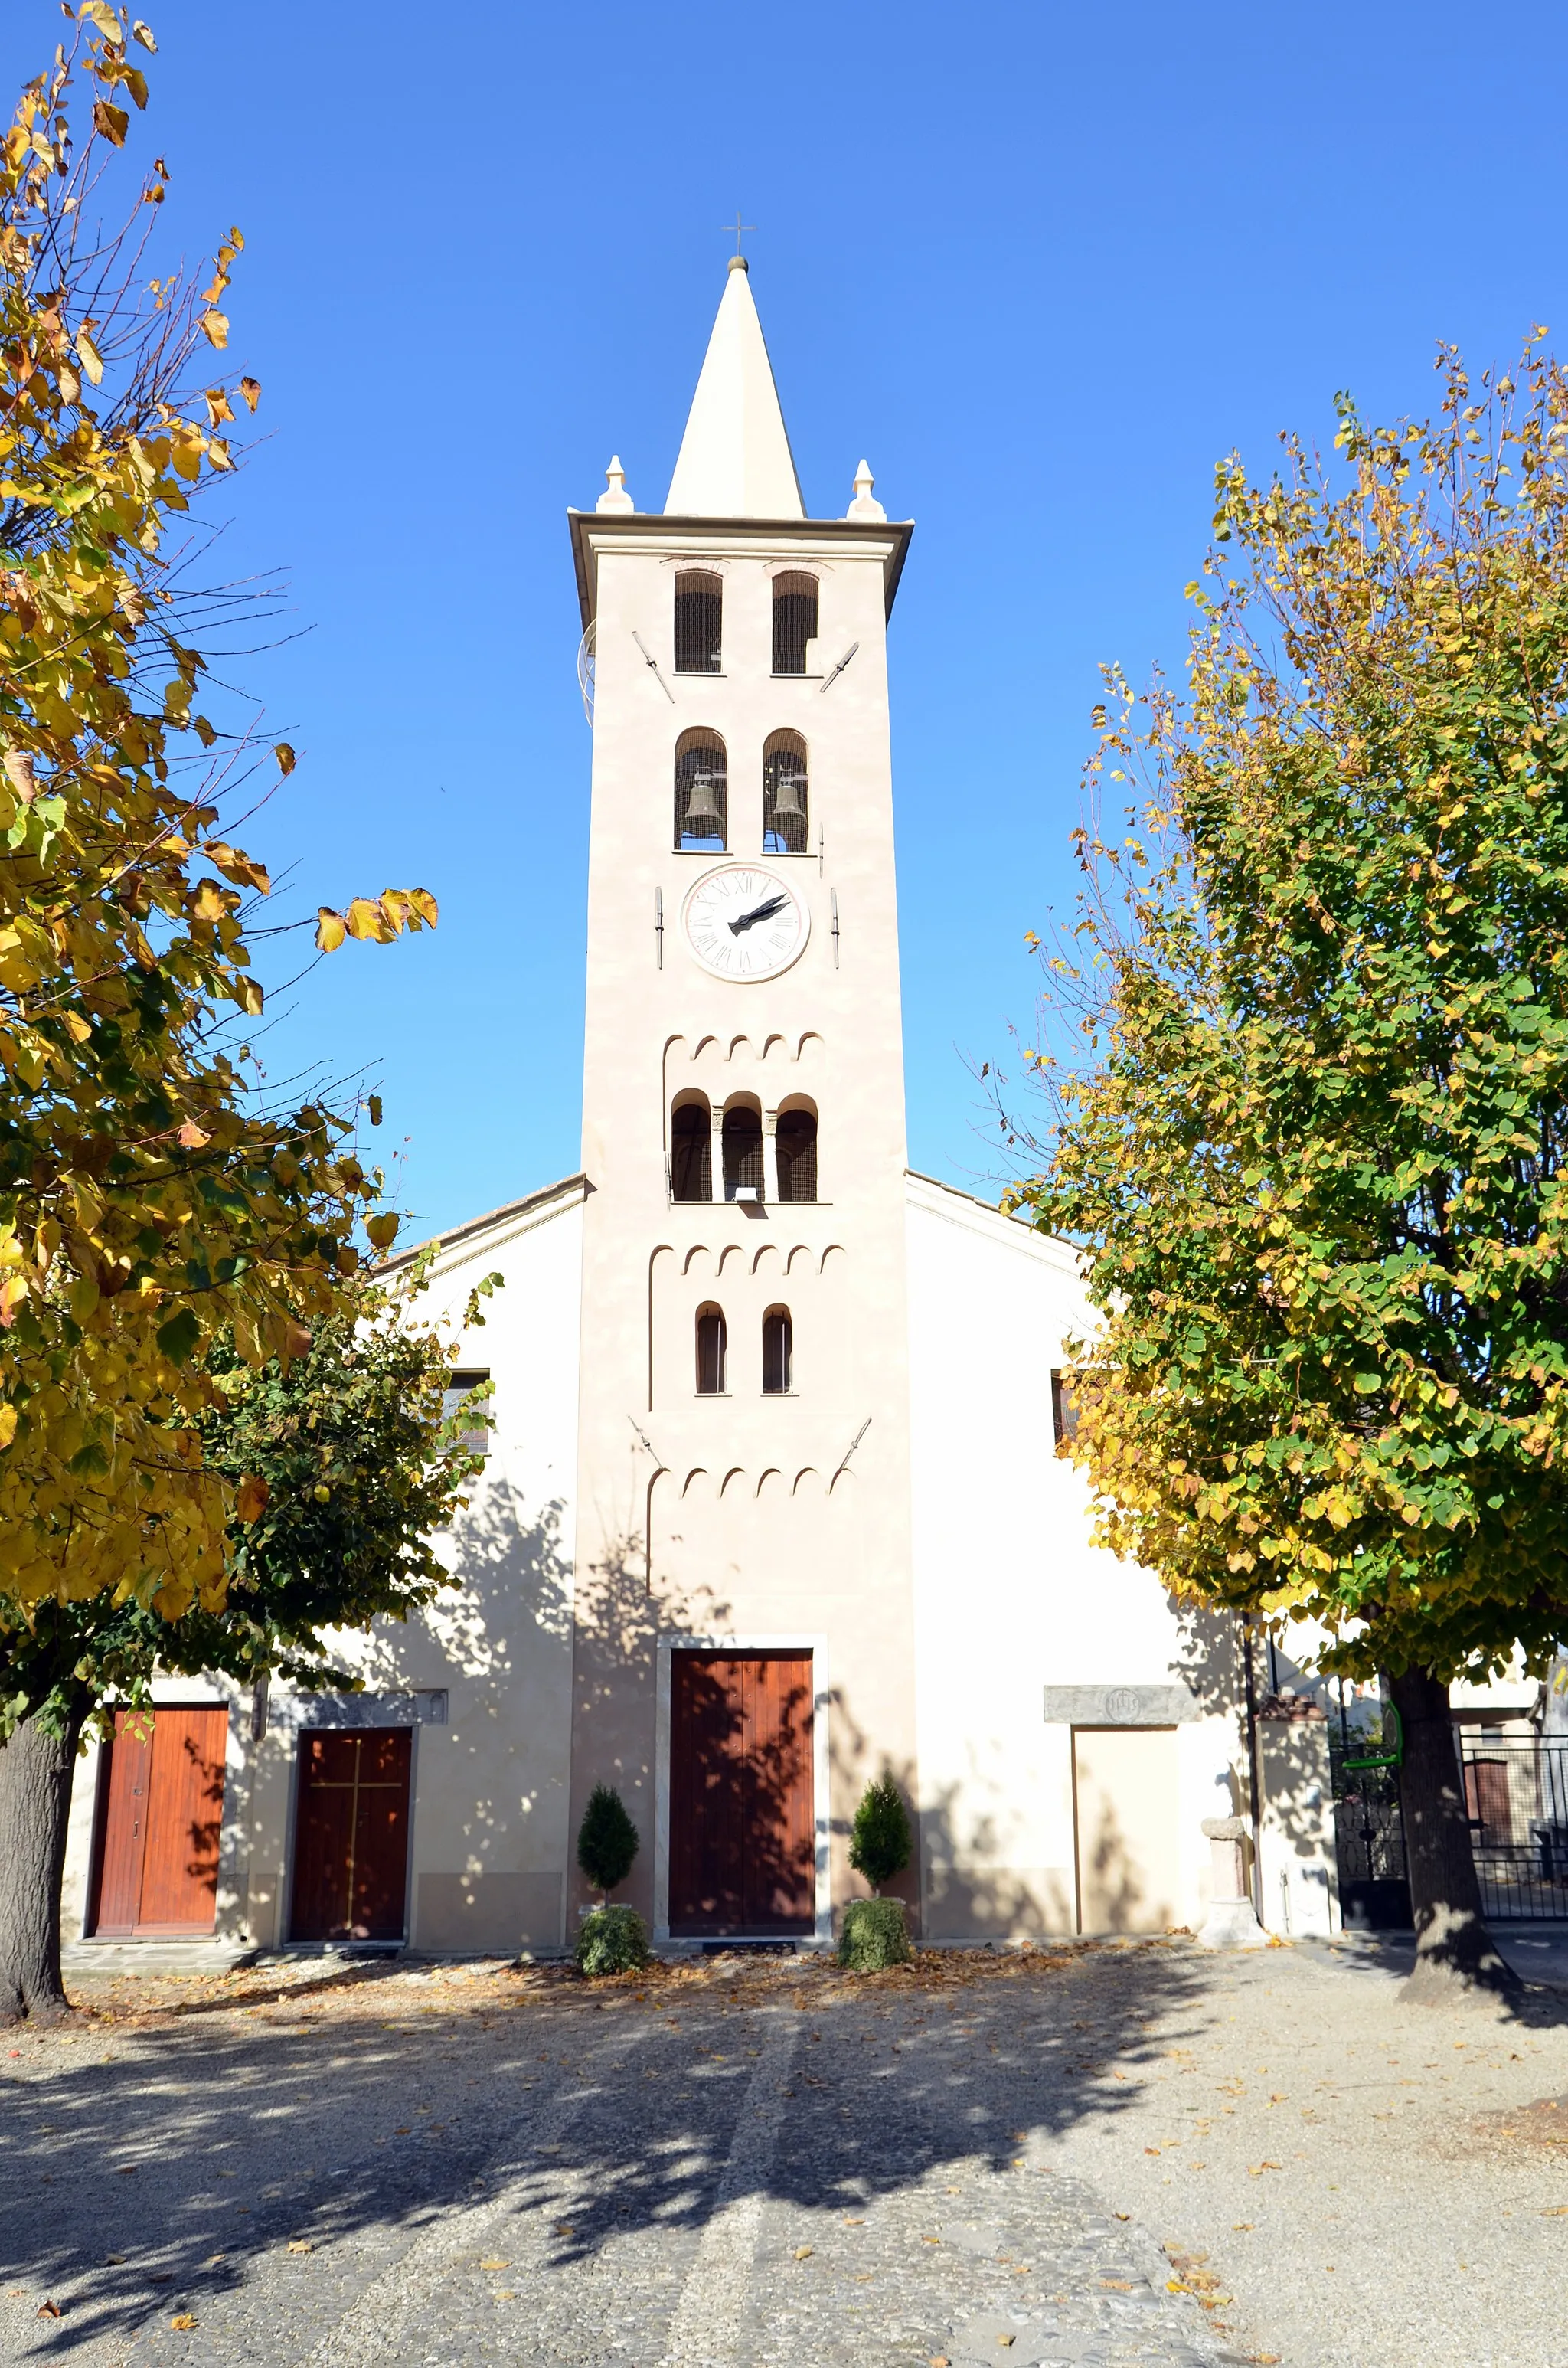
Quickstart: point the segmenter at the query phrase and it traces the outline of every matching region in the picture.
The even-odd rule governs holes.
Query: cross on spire
[[[743,238],[745,232],[755,231],[756,225],[744,223],[741,217],[741,211],[738,208],[733,227],[733,233],[735,237],[735,249],[737,256],[743,252]],[[726,235],[732,227],[726,224]]]

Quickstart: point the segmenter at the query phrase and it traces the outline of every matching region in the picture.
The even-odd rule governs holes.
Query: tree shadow
[[[923,1958],[913,1972],[865,1980],[771,1960],[644,1984],[561,1989],[519,2009],[443,1992],[439,2024],[407,2029],[347,2016],[305,2036],[195,2016],[134,2035],[125,2055],[15,2081],[6,2090],[6,2150],[28,2184],[4,2214],[0,2270],[63,2302],[62,2318],[28,2323],[32,2357],[62,2358],[113,2336],[146,2360],[186,2355],[165,2330],[170,2312],[196,2314],[211,2357],[224,2357],[224,2297],[241,2293],[251,2269],[295,2243],[329,2255],[318,2290],[303,2269],[267,2350],[280,2363],[313,2351],[339,2310],[457,2204],[501,2194],[500,2251],[529,2242],[542,2271],[583,2264],[628,2236],[699,2230],[713,2214],[731,2145],[756,2113],[758,2076],[781,2086],[778,2146],[753,2191],[801,2209],[854,2211],[961,2165],[1006,2168],[1028,2138],[1048,2141],[1134,2102],[1147,2069],[1200,2032],[1221,2010],[1204,1995],[1211,1967],[1182,1945],[1132,1942]],[[382,1983],[382,1969],[358,1966],[323,1977],[321,1990]],[[793,2044],[779,2074],[756,2068],[782,2021]],[[538,2106],[554,2101],[548,2151],[532,2145]],[[254,2322],[235,2349],[254,2352]]]

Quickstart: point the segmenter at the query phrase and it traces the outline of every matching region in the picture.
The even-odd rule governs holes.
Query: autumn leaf
[[[296,753],[291,744],[284,741],[275,745],[274,755],[281,774],[286,778],[295,769]]]
[[[368,1097],[368,1110],[371,1126],[379,1127],[382,1122],[383,1108],[381,1096],[372,1093]]]
[[[92,119],[95,131],[117,147],[123,145],[129,124],[129,112],[102,99],[93,102]]]
[[[184,2332],[196,2329],[199,2325],[198,2317],[189,2313],[180,2313],[170,2317],[169,2325],[172,2329]]]
[[[137,19],[132,22],[131,30],[132,37],[144,50],[155,54],[158,45],[150,29],[143,20]]]
[[[253,376],[246,375],[242,377],[239,382],[240,392],[253,416],[256,410],[262,391],[260,381]]]
[[[366,1223],[366,1233],[373,1246],[379,1249],[389,1248],[396,1237],[401,1221],[397,1214],[391,1212],[381,1212],[369,1218]]]
[[[235,1495],[234,1508],[236,1516],[242,1522],[254,1523],[266,1509],[270,1497],[270,1488],[264,1478],[248,1474],[240,1484]]]
[[[193,1120],[186,1120],[177,1130],[176,1140],[182,1147],[188,1149],[199,1149],[205,1147],[211,1140],[210,1134],[205,1131]]]
[[[227,347],[230,324],[228,317],[215,307],[210,307],[200,315],[199,324],[210,344],[216,348],[222,349]]]
[[[335,951],[344,943],[347,933],[347,924],[342,915],[324,905],[318,908],[318,919],[314,940],[318,949],[326,953]]]

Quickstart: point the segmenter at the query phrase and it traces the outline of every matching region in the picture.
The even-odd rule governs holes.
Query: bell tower
[[[885,632],[912,528],[887,520],[863,461],[844,518],[807,517],[744,258],[733,258],[663,514],[637,507],[617,459],[595,511],[570,513],[593,726],[583,1156],[585,1177],[573,1752],[573,1831],[595,1782],[619,1787],[642,1838],[627,1896],[664,1938],[828,1936],[834,1908],[859,1888],[844,1858],[846,1831],[865,1781],[890,1765],[914,1801],[916,1778],[905,1281],[905,1152]]]

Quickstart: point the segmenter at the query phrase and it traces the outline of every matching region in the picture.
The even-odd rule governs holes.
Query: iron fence
[[[1466,1804],[1485,1916],[1491,1918],[1568,1918],[1568,1736],[1494,1736],[1482,1727],[1460,1728],[1459,1744]]]

